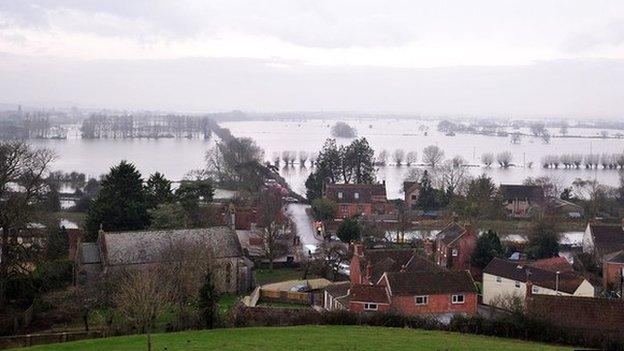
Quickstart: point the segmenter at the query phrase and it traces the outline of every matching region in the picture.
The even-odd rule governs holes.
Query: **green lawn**
[[[341,326],[299,326],[297,327],[252,328],[227,329],[161,334],[153,334],[153,350],[222,350],[226,351],[275,350],[369,350],[373,351],[386,350],[510,350],[572,350],[568,348],[513,340],[473,335],[421,330],[375,327]],[[146,337],[142,335],[89,340],[59,344],[36,346],[27,350],[48,350],[71,351],[84,350],[107,351],[146,350]]]

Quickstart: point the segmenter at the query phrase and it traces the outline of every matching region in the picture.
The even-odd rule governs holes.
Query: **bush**
[[[73,262],[70,260],[54,260],[45,262],[39,265],[38,266],[34,273],[34,277],[37,281],[38,286],[40,291],[48,291],[63,288],[71,284],[73,276]]]

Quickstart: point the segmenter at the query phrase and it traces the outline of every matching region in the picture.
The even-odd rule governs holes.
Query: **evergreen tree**
[[[502,257],[504,253],[504,248],[497,233],[489,229],[486,233],[484,233],[477,239],[475,248],[471,256],[471,264],[475,267],[482,269],[486,267],[493,258],[498,257]]]
[[[417,207],[425,211],[429,210],[433,210],[437,209],[436,198],[436,191],[432,186],[430,178],[428,173],[425,169],[421,178],[420,183],[420,190],[417,202]]]
[[[59,229],[55,228],[51,229],[47,237],[45,249],[45,255],[48,260],[54,260],[63,259],[67,257],[69,248],[69,240],[67,231],[65,227],[61,226]]]
[[[171,187],[171,181],[165,178],[164,175],[159,172],[156,172],[150,176],[146,183],[145,188],[145,193],[146,201],[148,208],[156,208],[158,205],[170,202],[174,199],[173,193]]]
[[[216,320],[217,314],[217,305],[219,297],[212,279],[212,275],[210,271],[208,271],[204,279],[204,283],[200,289],[198,299],[198,305],[200,312],[202,320],[206,328],[212,329]]]
[[[341,224],[337,230],[337,235],[340,240],[346,243],[356,240],[360,239],[362,235],[362,229],[360,225],[355,218],[346,218]]]
[[[342,149],[342,166],[344,174],[349,174],[349,182],[345,178],[345,183],[351,182],[356,184],[369,183],[373,183],[375,180],[374,151],[370,146],[366,138],[361,138],[355,140],[349,145]]]
[[[101,187],[95,199],[91,202],[87,214],[86,223],[87,241],[96,241],[100,226],[106,231],[140,230],[148,227],[150,223],[141,175],[134,165],[122,160],[119,165],[112,167],[110,171],[101,182]]]
[[[559,246],[559,241],[560,237],[553,219],[543,219],[534,223],[529,234],[529,239],[527,244],[526,253],[529,258],[534,259],[538,259],[554,257],[558,256],[560,247]]]

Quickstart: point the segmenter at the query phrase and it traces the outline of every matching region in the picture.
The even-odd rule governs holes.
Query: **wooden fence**
[[[310,305],[311,303],[312,294],[310,293],[283,291],[260,289],[260,301],[275,301],[282,302],[299,304]]]

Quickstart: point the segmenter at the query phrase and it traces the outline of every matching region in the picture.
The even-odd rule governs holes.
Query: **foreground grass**
[[[236,351],[265,350],[358,350],[364,351],[399,350],[506,350],[510,351],[533,350],[572,350],[570,348],[506,339],[464,334],[408,329],[354,326],[298,326],[296,327],[276,327],[225,329],[206,331],[193,331],[153,335],[153,350],[213,350]],[[131,336],[89,340],[67,343],[36,346],[27,350],[53,350],[66,351],[89,350],[97,351],[146,350],[146,336],[142,335]]]

